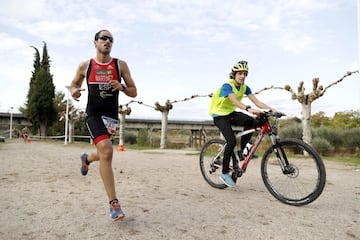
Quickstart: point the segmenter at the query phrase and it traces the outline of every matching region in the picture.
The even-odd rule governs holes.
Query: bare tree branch
[[[305,94],[304,82],[302,80],[299,84],[298,89],[298,93],[296,94],[289,85],[285,85],[284,89],[292,94],[292,100],[298,100],[301,104],[305,104],[307,105],[309,104],[318,98],[322,96],[323,96],[327,89],[337,84],[342,81],[347,77],[355,73],[359,72],[358,70],[356,71],[348,72],[342,77],[338,80],[332,83],[325,88],[321,85],[319,87],[319,82],[320,82],[319,78],[315,78],[312,80],[313,86],[312,90],[309,94]]]
[[[324,94],[328,88],[329,88],[334,85],[335,85],[342,81],[347,77],[355,73],[359,73],[359,70],[355,70],[357,71],[349,71],[342,77],[338,80],[336,82],[332,83],[326,87],[325,88],[322,92],[322,94]]]
[[[198,97],[212,97],[212,93],[205,95],[201,95],[195,94],[197,95],[192,95],[191,97],[185,98],[181,100],[175,100],[170,103],[173,103],[182,102],[191,100]]]
[[[266,87],[252,94],[257,95],[264,91],[274,89],[278,89],[285,90],[291,93],[292,100],[297,100],[303,104],[308,104],[320,97],[323,96],[327,89],[339,83],[349,76],[355,73],[359,73],[358,69],[357,71],[348,71],[343,77],[324,88],[321,84],[319,87],[319,78],[315,78],[312,80],[313,84],[312,92],[308,94],[305,94],[304,82],[302,81],[300,82],[296,94],[294,91],[288,84],[283,87],[274,86]],[[212,97],[214,93],[210,93],[205,95],[198,95],[198,94],[190,96],[180,100],[175,100],[173,101],[167,100],[164,106],[161,106],[157,101],[154,106],[147,104],[143,103],[142,101],[138,101],[132,100],[124,105],[119,106],[119,110],[124,111],[122,108],[124,107],[129,108],[129,105],[133,103],[137,103],[144,106],[152,108],[159,111],[168,110],[172,109],[172,104],[175,103],[188,101],[200,97]],[[132,110],[125,110],[126,111],[130,111]]]
[[[155,102],[155,110],[162,112],[167,112],[173,108],[173,106],[171,102],[169,101],[171,100],[167,100],[164,106],[160,105],[159,102]]]
[[[131,101],[125,104],[125,106],[128,106],[132,103],[137,103],[141,105],[143,105],[147,107],[154,108],[155,110],[155,107],[144,103],[142,101],[138,101],[132,100]]]
[[[213,93],[209,93],[211,94],[203,95],[199,95],[197,94],[190,97],[185,98],[181,100],[175,100],[171,102],[168,99],[166,102],[166,106],[162,106],[157,102],[156,101],[155,106],[153,106],[146,104],[141,101],[138,101],[132,100],[125,104],[124,105],[126,107],[127,107],[132,103],[137,103],[144,106],[152,108],[156,110],[158,109],[162,109],[164,107],[171,109],[172,107],[172,104],[175,103],[187,101],[191,100],[198,97],[212,97]],[[121,108],[124,106],[122,105],[120,105],[120,109]],[[171,104],[171,108],[170,107]]]
[[[254,94],[256,95],[259,94],[264,91],[272,89],[279,89],[283,90],[286,88],[281,87],[269,86],[271,87],[266,87],[257,92],[253,93]]]

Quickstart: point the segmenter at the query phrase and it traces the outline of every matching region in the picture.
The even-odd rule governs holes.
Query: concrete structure
[[[191,134],[190,137],[189,147],[198,147],[205,143],[207,137],[206,132],[208,130],[218,130],[217,128],[211,120],[207,121],[197,121],[175,120],[168,120],[168,124],[167,129],[170,130],[189,130]],[[147,119],[134,119],[128,118],[130,119],[125,119],[125,129],[133,129],[137,130],[144,129],[148,129],[150,135],[155,131],[161,130],[161,120]]]
[[[206,142],[207,138],[206,131],[213,130],[218,130],[214,124],[212,120],[204,121],[197,121],[175,120],[168,120],[168,130],[189,130],[191,135],[190,136],[189,145],[192,147],[196,147],[200,146]],[[156,131],[161,130],[161,120],[151,119],[140,119],[126,118],[125,121],[125,129],[134,129],[132,130],[148,129],[150,134]],[[12,113],[13,125],[13,136],[15,137],[21,129],[25,126],[31,127],[31,124],[25,117],[22,113]],[[4,137],[9,138],[10,116],[10,112],[6,113],[0,113],[0,136]],[[87,137],[86,135],[81,137]]]
[[[12,129],[13,129],[12,133],[13,137],[17,137],[19,132],[20,131],[26,126],[31,126],[31,123],[25,118],[24,114],[20,113],[12,113]],[[0,113],[0,136],[4,137],[9,138],[10,130],[10,123],[11,113],[9,112],[7,113]]]

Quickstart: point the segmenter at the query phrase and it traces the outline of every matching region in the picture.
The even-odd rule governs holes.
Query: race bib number
[[[101,117],[103,122],[107,129],[109,134],[114,135],[116,134],[116,130],[119,123],[119,121],[115,119],[109,117],[103,116]]]

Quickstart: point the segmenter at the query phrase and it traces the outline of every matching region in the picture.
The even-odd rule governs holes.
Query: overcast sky
[[[353,0],[232,0],[223,1],[207,0],[178,1],[172,0],[77,1],[73,0],[52,1],[40,0],[27,1],[13,0],[2,0],[0,11],[0,82],[0,112],[8,112],[12,106],[15,111],[25,103],[34,59],[34,49],[28,46],[36,46],[41,52],[44,40],[47,44],[56,91],[66,92],[65,86],[69,85],[80,62],[95,56],[93,41],[94,33],[101,29],[109,29],[115,38],[111,55],[120,58],[127,62],[138,89],[138,96],[134,99],[152,107],[156,101],[163,105],[167,99],[171,101],[180,100],[196,94],[205,95],[214,92],[227,78],[232,65],[239,60],[247,60],[249,64],[249,75],[245,82],[255,92],[270,86],[284,87],[287,83],[296,91],[300,82],[305,81],[306,94],[312,91],[312,78],[319,77],[321,85],[325,87],[342,77],[346,72],[358,69],[359,52],[357,26],[357,2]],[[312,114],[322,111],[331,118],[335,112],[360,109],[360,74],[355,74],[327,90],[326,94],[312,104]],[[169,119],[209,120],[208,111],[211,98],[201,97],[185,102],[175,103],[169,115]],[[259,99],[291,116],[301,116],[301,104],[291,99],[291,94],[283,90],[269,90],[257,95]],[[132,112],[130,118],[161,118],[161,114],[152,108],[136,103],[131,103]],[[75,106],[85,108],[87,98],[86,93]],[[121,95],[120,102],[126,104],[132,99]]]

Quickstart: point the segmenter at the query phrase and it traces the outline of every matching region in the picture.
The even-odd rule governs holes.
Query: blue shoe
[[[81,159],[81,174],[84,176],[86,176],[88,171],[89,163],[87,159],[88,155],[89,154],[83,153],[82,153],[80,157]]]
[[[219,177],[219,178],[223,183],[229,187],[233,187],[235,186],[235,182],[234,182],[230,173],[226,173],[228,174],[221,174]]]
[[[117,221],[121,220],[125,218],[125,214],[122,210],[118,201],[112,201],[111,205],[110,206],[110,214],[112,221]]]

